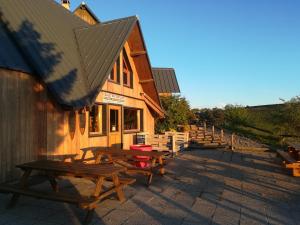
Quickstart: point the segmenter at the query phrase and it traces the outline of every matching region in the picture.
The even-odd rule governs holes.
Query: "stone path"
[[[105,224],[110,225],[116,225],[120,224],[133,225],[147,224],[154,225],[158,224],[169,225],[190,225],[223,224],[227,225],[244,224],[265,224],[300,225],[300,179],[289,176],[288,171],[281,169],[280,162],[273,153],[245,152],[233,152],[221,150],[196,150],[184,152],[167,166],[167,174],[163,177],[154,177],[153,185],[149,188],[145,187],[145,178],[141,176],[136,184],[125,189],[127,201],[121,204],[113,197],[99,204],[92,224],[97,225]],[[84,216],[83,211],[71,205],[22,197],[14,209],[6,210],[5,206],[9,200],[9,195],[0,194],[0,225],[10,225],[14,224],[31,225],[39,224],[44,225],[79,224]],[[71,191],[88,192],[93,184],[78,179],[61,182],[61,188]],[[35,186],[42,189],[49,188],[47,182]]]

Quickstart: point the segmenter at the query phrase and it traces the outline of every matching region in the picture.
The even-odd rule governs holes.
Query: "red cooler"
[[[143,160],[150,160],[150,157],[146,156],[137,156],[134,158],[142,160],[140,162],[136,162],[135,165],[136,167],[143,168],[149,167],[151,165],[147,162],[143,162]],[[140,144],[142,145],[132,145],[130,146],[130,150],[145,151],[152,151],[152,146],[150,145],[146,145]]]

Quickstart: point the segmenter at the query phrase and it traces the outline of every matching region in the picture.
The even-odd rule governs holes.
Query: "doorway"
[[[121,106],[111,105],[109,105],[108,108],[108,135],[108,146],[112,149],[116,149],[120,150],[122,147],[122,139],[121,120]]]

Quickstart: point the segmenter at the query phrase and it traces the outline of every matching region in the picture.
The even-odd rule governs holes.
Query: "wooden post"
[[[206,135],[206,122],[205,120],[203,124],[204,132],[204,138]]]
[[[231,150],[234,150],[234,133],[232,133],[231,138]]]
[[[144,134],[144,141],[145,145],[149,145],[150,144],[148,138],[150,137],[146,134]]]
[[[220,144],[222,144],[224,136],[224,132],[222,128],[221,130],[220,139]]]
[[[185,132],[185,139],[184,148],[188,148],[189,142],[189,132]]]
[[[214,141],[215,129],[213,124],[212,129],[212,141]]]
[[[174,132],[171,136],[171,143],[172,153],[172,157],[174,157],[174,152],[176,156],[177,152],[176,145],[176,140]]]

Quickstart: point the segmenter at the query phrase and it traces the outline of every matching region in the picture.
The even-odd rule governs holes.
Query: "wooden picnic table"
[[[166,163],[164,158],[168,153],[164,152],[150,151],[123,150],[104,149],[100,147],[91,147],[87,148],[80,149],[84,152],[82,156],[81,161],[89,160],[93,159],[96,164],[100,164],[105,156],[108,160],[108,161],[117,165],[120,165],[126,168],[126,173],[130,174],[135,173],[139,173],[148,176],[147,184],[150,185],[152,181],[154,170],[159,170],[159,175],[164,175],[165,171],[164,167]],[[149,166],[145,168],[142,168],[132,165],[136,162],[145,162],[149,164]],[[86,158],[88,150],[92,152],[93,156],[92,158]],[[149,157],[149,160],[145,159],[135,158],[140,156]]]
[[[298,177],[300,177],[300,145],[298,144],[288,143],[288,147],[286,151],[278,150],[277,149],[277,153],[283,160],[283,164],[285,168],[292,169],[292,172],[293,176]]]
[[[23,195],[57,201],[65,202],[78,205],[80,207],[87,210],[87,213],[84,222],[85,224],[89,223],[97,204],[101,200],[111,194],[116,192],[120,201],[124,201],[125,197],[122,188],[123,186],[134,182],[136,180],[122,180],[118,177],[120,172],[124,172],[126,168],[109,164],[86,164],[79,162],[68,162],[45,160],[40,160],[18,165],[16,166],[24,171],[24,173],[20,180],[19,185],[0,185],[0,191],[8,192],[14,194],[8,207],[13,207],[17,202],[20,196]],[[90,196],[75,196],[58,193],[58,184],[56,178],[59,176],[69,176],[93,180],[95,184],[95,188],[93,192]],[[31,189],[28,186],[28,180],[32,172],[33,171],[39,171],[44,172],[50,183],[54,192],[50,193],[46,193]],[[103,184],[105,180],[112,181],[113,185],[106,190],[103,190]]]

